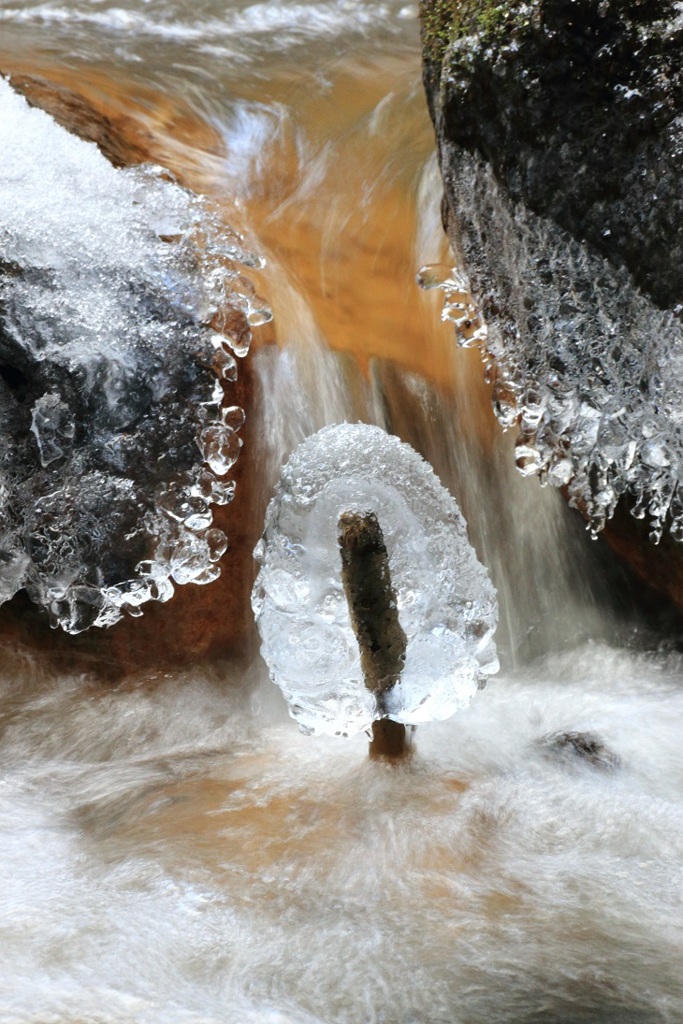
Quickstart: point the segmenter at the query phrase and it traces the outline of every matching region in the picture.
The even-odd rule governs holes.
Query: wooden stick
[[[385,696],[399,679],[405,662],[406,636],[399,622],[395,593],[392,586],[387,552],[379,522],[373,512],[356,513],[347,511],[340,516],[338,526],[342,565],[341,577],[350,611],[352,624],[359,646],[365,685],[375,695],[379,714],[385,714]],[[404,725],[384,717],[373,723],[373,737],[369,751],[370,757],[397,759],[405,757],[409,751]]]

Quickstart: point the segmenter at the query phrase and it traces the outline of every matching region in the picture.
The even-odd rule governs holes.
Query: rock
[[[683,381],[683,19],[674,0],[533,0],[529,3],[422,0],[425,87],[436,132],[444,189],[443,217],[462,271],[487,325],[495,404],[505,424],[519,423],[518,464],[524,473],[537,472],[564,490],[597,531],[618,511],[614,526],[606,525],[604,535],[645,580],[662,589],[661,560],[647,538],[667,537],[668,580],[663,589],[683,608],[683,495],[680,489],[683,450],[679,420]]]
[[[242,297],[213,295],[217,284],[237,281],[228,249],[244,263],[237,236],[160,170],[115,173],[94,150],[61,133],[40,113],[28,111],[3,82],[4,130],[12,137],[14,120],[28,123],[4,169],[14,213],[6,207],[0,281],[0,430],[2,434],[0,534],[0,637],[38,652],[47,652],[73,670],[92,668],[100,675],[118,676],[248,651],[252,636],[247,602],[253,576],[251,552],[258,536],[258,497],[253,492],[254,459],[251,453],[229,479],[223,475],[242,442],[223,450],[239,429],[238,408],[251,399],[249,370],[236,382],[231,349],[244,354],[254,296],[241,276]],[[112,127],[76,102],[62,106],[62,118],[74,111],[90,125],[89,136],[112,148]],[[177,587],[187,582],[210,583],[218,574],[215,563],[224,547],[224,529],[234,549],[221,560],[224,574],[218,587]],[[202,221],[203,245],[175,233],[175,221]],[[181,501],[205,485],[210,491],[188,498],[202,521],[190,524]],[[53,158],[43,166],[31,149],[43,135]],[[68,185],[82,175],[77,207],[69,206]],[[241,485],[241,506],[226,505],[234,483]],[[23,217],[20,195],[10,194],[17,182],[25,189],[28,213]],[[146,606],[146,615],[139,622],[140,604],[151,598],[166,603]],[[204,549],[206,572],[199,572],[198,545]],[[125,152],[122,134],[116,140],[119,164]],[[79,636],[50,631],[49,623]],[[25,598],[27,594],[45,610],[34,609]],[[118,230],[114,245],[110,230],[115,220]],[[168,571],[156,572],[168,555]],[[15,165],[32,169],[16,176]],[[131,163],[141,154],[133,143]]]
[[[14,89],[24,95],[30,105],[46,111],[59,124],[70,132],[87,141],[93,141],[114,167],[124,167],[155,160],[153,135],[142,131],[135,118],[122,114],[117,116],[113,111],[97,107],[96,101],[68,85],[52,81],[38,74],[12,74],[11,82]]]
[[[188,665],[230,657],[250,659],[259,648],[249,607],[249,597],[255,573],[251,554],[259,536],[264,510],[260,505],[262,499],[254,483],[258,461],[247,420],[243,433],[245,447],[231,474],[236,486],[236,497],[231,503],[216,510],[213,523],[229,537],[229,548],[220,561],[221,576],[209,586],[177,586],[173,598],[165,604],[149,603],[140,618],[126,617],[107,629],[92,628],[75,636],[50,627],[46,615],[28,600],[24,591],[0,608],[0,642],[42,656],[61,671],[88,672],[96,677],[116,681],[124,678],[151,677]],[[247,363],[236,386],[236,399],[248,403],[252,392],[251,376]]]
[[[568,763],[578,763],[582,760],[596,768],[606,770],[614,770],[620,766],[620,759],[604,745],[601,739],[593,733],[573,732],[559,732],[545,738],[541,742],[543,748],[548,755]]]

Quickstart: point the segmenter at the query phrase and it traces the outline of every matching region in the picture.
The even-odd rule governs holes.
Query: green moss
[[[425,58],[430,61],[440,63],[446,48],[451,40],[457,0],[420,0],[420,12],[422,43]]]
[[[440,64],[446,49],[450,43],[459,38],[470,35],[476,35],[483,39],[494,39],[502,37],[511,26],[518,23],[521,12],[528,11],[528,3],[523,0],[421,0],[420,9],[423,48],[425,60],[431,64]]]

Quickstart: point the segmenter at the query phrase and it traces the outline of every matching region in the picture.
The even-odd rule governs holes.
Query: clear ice
[[[126,612],[138,616],[145,602],[169,600],[176,584],[212,582],[219,574],[217,562],[227,546],[223,533],[212,526],[212,504],[229,502],[235,485],[224,477],[239,453],[242,414],[228,398],[237,367],[234,356],[247,352],[253,326],[271,315],[239,270],[263,266],[204,200],[179,186],[161,167],[114,170],[95,146],[71,136],[41,111],[31,108],[0,78],[0,533],[0,604],[22,588],[48,612],[51,623],[71,632],[114,623]]]
[[[445,297],[443,319],[454,322],[457,344],[480,347],[493,388],[494,409],[504,428],[518,425],[517,466],[523,475],[539,474],[542,482],[567,488],[571,503],[584,513],[594,534],[603,528],[623,494],[628,496],[633,515],[650,520],[650,539],[658,543],[665,529],[678,541],[683,540],[683,327],[680,308],[663,310],[636,288],[627,271],[578,242],[551,222],[510,201],[480,157],[462,152],[458,158],[458,177],[451,190],[458,196],[458,225],[463,253],[460,267],[437,265],[422,267],[416,278],[423,289],[441,288]]]
[[[485,568],[479,563],[467,537],[466,524],[455,502],[428,465],[412,448],[375,426],[348,423],[324,428],[304,441],[288,460],[267,511],[264,535],[254,554],[261,567],[251,596],[262,643],[262,653],[274,682],[280,686],[293,716],[306,732],[348,735],[368,730],[379,716],[374,697],[364,685],[358,648],[341,580],[341,558],[338,542],[338,519],[343,511],[375,511],[384,535],[400,621],[407,638],[406,662],[401,678],[386,697],[386,717],[408,724],[444,719],[466,706],[476,691],[498,667],[493,635],[497,621],[496,595]]]

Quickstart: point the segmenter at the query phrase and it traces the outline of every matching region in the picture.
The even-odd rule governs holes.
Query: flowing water
[[[246,672],[227,663],[111,690],[87,676],[56,674],[34,658],[5,650],[0,668],[0,856],[4,881],[0,904],[0,1023],[5,1024],[231,1024],[555,1022],[677,1022],[683,1020],[683,787],[681,662],[669,637],[647,630],[629,603],[629,581],[570,514],[559,495],[515,474],[513,445],[494,423],[477,353],[456,352],[435,300],[413,283],[420,264],[448,260],[439,222],[440,189],[421,84],[416,10],[403,3],[145,0],[50,2],[21,1],[0,5],[0,68],[40,75],[76,90],[128,120],[185,181],[212,195],[269,261],[257,284],[273,306],[277,341],[251,353],[259,387],[251,410],[264,499],[295,444],[326,423],[358,418],[387,427],[421,451],[459,501],[477,551],[499,589],[501,674],[452,720],[418,728],[413,759],[399,768],[367,761],[365,741],[301,736],[258,659]]]

